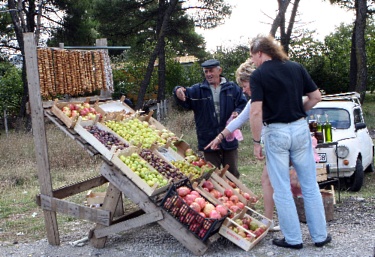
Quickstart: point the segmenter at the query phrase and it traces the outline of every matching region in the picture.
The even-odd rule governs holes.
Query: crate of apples
[[[60,102],[56,99],[50,111],[56,116],[69,128],[73,127],[77,121],[78,117],[82,117],[82,120],[94,120],[96,119],[101,120],[104,115],[100,111],[90,105],[88,101],[84,102]]]
[[[214,184],[216,189],[220,189],[222,194],[224,194],[226,189],[226,196],[230,198],[232,194],[237,196],[239,201],[244,204],[253,208],[258,201],[262,197],[256,195],[238,179],[234,176],[228,171],[224,168],[223,170],[212,173],[210,179]]]
[[[227,218],[223,223],[219,231],[220,235],[226,238],[244,250],[248,251],[254,247],[258,243],[267,235],[272,224],[272,221],[268,219],[264,216],[249,207],[246,206],[244,210],[237,214],[232,218]],[[268,224],[266,225],[259,220],[265,220]]]
[[[203,241],[217,232],[225,219],[229,214],[228,210],[222,205],[216,205],[208,200],[197,191],[192,188],[189,180],[185,180],[171,187],[161,203],[162,208],[165,210],[182,224],[198,238]]]

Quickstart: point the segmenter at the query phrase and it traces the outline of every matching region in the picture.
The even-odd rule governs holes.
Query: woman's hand
[[[209,143],[204,149],[205,150],[211,148],[209,149],[216,150],[220,148],[219,146],[221,142],[221,140],[217,137]]]

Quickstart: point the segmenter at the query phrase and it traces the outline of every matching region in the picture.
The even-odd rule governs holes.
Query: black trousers
[[[204,152],[204,156],[205,160],[210,162],[215,166],[219,168],[225,167],[224,166],[228,163],[229,167],[228,171],[233,174],[238,179],[240,175],[238,171],[238,149],[234,149],[236,150],[231,150],[227,151],[221,150],[210,152]]]

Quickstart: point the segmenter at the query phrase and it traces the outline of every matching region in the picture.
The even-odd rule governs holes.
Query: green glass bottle
[[[319,114],[315,115],[317,116],[317,123],[315,135],[316,139],[317,139],[317,143],[319,144],[324,142],[323,127],[322,123],[320,119],[321,115]]]
[[[324,124],[324,130],[325,142],[332,142],[332,126],[328,119],[328,115],[326,113],[325,117],[326,115],[326,122]]]

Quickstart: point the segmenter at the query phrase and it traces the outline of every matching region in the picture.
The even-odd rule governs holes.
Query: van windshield
[[[336,108],[314,108],[308,111],[307,112],[308,116],[307,117],[308,123],[311,119],[312,120],[320,121],[321,123],[325,123],[328,117],[328,120],[334,128],[339,129],[348,129],[350,126],[350,116],[348,111],[344,109]]]

